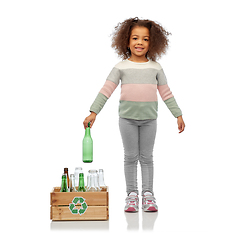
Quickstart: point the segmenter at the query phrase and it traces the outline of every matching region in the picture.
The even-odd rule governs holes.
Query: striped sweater
[[[157,90],[165,103],[175,118],[182,115],[182,114],[169,87],[163,70],[159,63],[149,60],[148,62],[140,63],[136,63],[128,60],[124,60],[115,65],[115,66],[110,73],[104,85],[98,94],[95,100],[89,110],[97,114],[100,112],[104,105],[116,88],[121,80],[121,92],[119,108],[119,116],[122,118],[126,118],[138,120],[153,119],[157,118],[158,107]]]

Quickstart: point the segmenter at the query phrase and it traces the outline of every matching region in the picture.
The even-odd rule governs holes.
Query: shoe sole
[[[135,207],[130,207],[126,209],[125,208],[125,212],[137,212],[139,211],[134,208]]]
[[[144,211],[147,212],[156,212],[159,210],[157,209],[153,206],[152,206],[146,209],[143,208]]]

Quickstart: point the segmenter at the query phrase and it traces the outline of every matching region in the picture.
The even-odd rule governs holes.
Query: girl
[[[155,60],[165,54],[168,46],[168,37],[169,33],[161,26],[157,23],[149,20],[141,20],[137,18],[130,18],[117,25],[113,34],[112,46],[123,60],[114,66],[104,85],[90,108],[91,113],[83,122],[85,129],[90,121],[90,128],[104,105],[118,85],[121,79],[121,92],[119,108],[119,125],[124,148],[124,168],[127,194],[125,212],[137,212],[139,208],[138,188],[137,179],[137,166],[139,160],[142,174],[142,207],[144,211],[157,211],[158,209],[153,191],[153,157],[152,155],[156,132],[158,103],[157,98],[157,90],[171,112],[177,119],[178,128],[180,133],[184,131],[185,125],[182,117],[182,113],[176,102],[174,97],[168,86],[166,78],[162,68]]]

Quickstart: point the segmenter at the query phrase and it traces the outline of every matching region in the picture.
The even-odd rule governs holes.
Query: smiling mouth
[[[136,47],[134,48],[138,51],[143,51],[145,49],[141,47]]]

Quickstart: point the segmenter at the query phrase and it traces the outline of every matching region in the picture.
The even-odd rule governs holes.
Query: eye
[[[144,39],[144,41],[149,41],[149,39]]]
[[[137,40],[136,36],[135,38],[134,36],[133,40]]]

